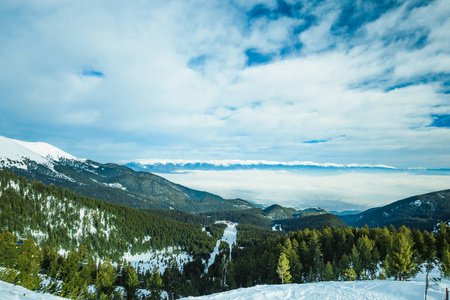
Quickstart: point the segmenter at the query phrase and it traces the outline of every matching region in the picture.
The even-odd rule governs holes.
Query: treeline
[[[202,231],[201,226],[192,224],[183,223],[146,212],[78,195],[65,188],[58,188],[52,185],[48,186],[36,181],[28,181],[23,177],[16,176],[14,173],[0,170],[0,232],[11,232],[19,235],[24,233],[35,236],[40,246],[48,246],[55,249],[76,250],[82,244],[89,244],[95,256],[103,259],[109,257],[114,260],[119,260],[125,252],[129,251],[133,254],[145,252],[151,249],[163,249],[173,245],[195,256],[201,256],[206,259],[213,250],[216,240]]]
[[[450,275],[450,228],[442,222],[438,228],[436,233],[417,230],[411,230],[403,226],[396,230],[393,226],[389,228],[348,228],[340,229],[332,227],[327,227],[320,231],[306,229],[302,231],[292,232],[286,237],[278,237],[272,236],[268,241],[254,244],[248,243],[246,249],[237,247],[233,250],[232,271],[230,275],[228,284],[233,288],[248,287],[259,284],[271,284],[292,282],[296,283],[332,280],[383,279],[390,277],[400,280],[404,280],[414,276],[423,265],[429,270],[438,265],[444,276]]]

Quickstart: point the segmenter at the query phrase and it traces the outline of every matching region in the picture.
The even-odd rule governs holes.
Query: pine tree
[[[310,265],[310,270],[313,271],[309,274],[311,282],[312,281],[316,281],[318,277],[319,273],[319,265],[321,261],[322,254],[320,250],[320,244],[317,235],[315,231],[311,231],[310,239],[307,245],[307,251],[306,260]]]
[[[42,254],[39,248],[31,239],[27,239],[19,248],[19,255],[17,268],[20,273],[17,279],[20,284],[24,287],[28,289],[34,290],[38,288],[40,284],[41,280],[39,276],[39,273],[41,269]]]
[[[140,282],[137,274],[135,268],[128,264],[126,268],[126,279],[127,277],[125,284],[126,295],[128,300],[132,300],[137,299],[136,291],[140,284]]]
[[[278,261],[277,270],[278,275],[282,282],[283,285],[286,281],[286,283],[290,283],[291,277],[289,270],[289,262],[285,254],[286,253],[281,253]]]
[[[358,251],[355,245],[354,245],[352,249],[351,256],[350,254],[351,267],[356,273],[357,277],[359,277],[360,276],[363,269],[362,266]]]
[[[403,232],[397,232],[394,237],[390,248],[386,257],[385,264],[386,272],[389,277],[395,277],[396,280],[405,280],[411,277],[415,267],[413,260],[413,255],[411,242]]]
[[[445,277],[450,277],[450,248],[447,242],[445,240],[444,242],[441,251],[441,261],[440,270],[444,276]]]
[[[325,268],[325,272],[324,279],[326,281],[332,281],[334,276],[333,272],[333,268],[331,263],[329,262],[328,261]]]
[[[98,295],[104,294],[105,296],[110,297],[114,291],[114,285],[116,278],[116,276],[114,268],[111,264],[109,258],[107,258],[107,260],[102,264],[101,265],[97,273],[96,283],[95,284],[97,291]]]
[[[8,232],[4,233],[0,233],[0,266],[6,267],[8,268],[12,268],[16,265],[17,261],[16,241],[14,235]]]
[[[358,239],[357,244],[357,249],[360,263],[365,276],[367,275],[367,270],[371,271],[373,268],[372,252],[374,247],[374,242],[370,240],[367,236],[368,235],[363,235],[362,237]]]

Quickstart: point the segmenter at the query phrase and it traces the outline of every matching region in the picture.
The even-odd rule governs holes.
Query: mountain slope
[[[287,232],[292,231],[303,230],[307,228],[310,229],[316,229],[320,230],[327,226],[330,227],[343,228],[348,227],[341,219],[334,215],[329,213],[323,213],[325,214],[313,215],[301,216],[296,218],[292,218],[281,220],[277,220],[276,223],[280,224],[282,229]]]
[[[213,251],[215,239],[202,232],[201,226],[179,222],[139,210],[78,195],[67,189],[53,186],[47,186],[35,181],[29,181],[10,172],[0,169],[0,232],[10,232],[19,235],[24,234],[31,237],[41,245],[64,250],[76,250],[82,244],[89,245],[97,256],[103,258],[109,257],[117,259],[122,257],[126,252],[137,253],[145,252],[151,249],[160,249],[172,246],[179,247],[192,254],[204,254]]]
[[[298,211],[292,208],[286,208],[276,204],[275,204],[263,210],[263,214],[267,217],[272,220],[279,220],[291,218],[294,216],[292,215],[298,214]]]
[[[222,210],[238,210],[252,208],[251,204],[246,201],[238,199],[232,200],[227,200],[213,194],[188,188],[171,182],[159,176],[145,172],[137,172],[127,167],[111,163],[105,164],[98,163],[90,160],[77,158],[57,148],[45,143],[31,143],[0,137],[0,168],[12,170],[17,174],[49,184],[66,187],[83,195],[136,208],[155,209],[175,209],[190,212],[204,212]]]
[[[380,227],[393,225],[397,228],[403,225],[412,228],[431,231],[438,222],[443,222],[448,223],[450,220],[450,190],[445,190],[414,196],[401,200],[397,201],[385,206],[377,208],[373,208],[355,215],[351,215],[341,216],[341,218],[348,226],[361,227],[367,224],[370,227]]]

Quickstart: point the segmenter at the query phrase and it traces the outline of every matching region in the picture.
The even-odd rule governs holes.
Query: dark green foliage
[[[177,210],[158,210],[146,209],[144,211],[149,213],[155,215],[163,217],[174,220],[179,222],[205,226],[210,225],[214,223],[215,219],[209,218],[203,215],[195,214],[187,212],[185,212]]]
[[[279,237],[284,235],[284,233],[261,228],[261,227],[250,225],[243,225],[239,224],[237,228],[238,229],[237,238],[237,243],[239,247],[249,247],[255,245],[259,245],[261,242],[270,240],[275,239]]]
[[[39,245],[70,250],[76,250],[80,244],[88,244],[94,254],[102,258],[110,257],[116,260],[120,259],[129,249],[130,244],[132,254],[148,251],[150,249],[161,249],[170,246],[180,246],[184,250],[194,255],[205,255],[213,250],[216,239],[212,238],[201,230],[201,226],[197,225],[182,223],[146,212],[78,195],[67,189],[44,185],[35,181],[28,181],[24,178],[2,170],[0,176],[2,191],[0,198],[0,232],[10,232],[21,233],[25,230],[39,231],[48,237],[39,240]],[[20,190],[16,190],[13,186],[20,186]],[[213,231],[218,233],[215,226]]]
[[[209,217],[216,220],[227,220],[231,221],[236,222],[242,225],[253,225],[265,228],[269,228],[271,224],[271,220],[267,218],[262,215],[262,209],[258,208],[249,209],[237,211],[218,211],[203,213],[201,215]]]
[[[313,215],[309,215],[301,217],[282,220],[276,222],[282,225],[283,230],[287,232],[292,231],[303,230],[307,228],[310,229],[316,229],[320,230],[328,226],[338,228],[344,228],[348,226],[345,223],[333,214],[326,213],[326,214]]]
[[[439,221],[450,221],[450,190],[444,190],[406,198],[379,208],[373,208],[359,214],[343,216],[341,218],[348,226],[361,227],[366,224],[372,228],[393,225],[398,228],[403,225],[409,228],[432,231]]]
[[[399,280],[405,280],[409,278],[413,275],[414,266],[412,247],[412,242],[408,238],[407,234],[401,232],[397,232],[393,237],[391,246],[386,257],[385,265],[386,271],[388,275],[394,277]]]

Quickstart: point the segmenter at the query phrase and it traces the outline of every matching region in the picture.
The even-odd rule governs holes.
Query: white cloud
[[[315,206],[319,206],[329,210],[377,207],[415,195],[436,191],[448,188],[449,174],[435,175],[423,172],[417,175],[413,172],[383,171],[369,171],[359,170],[345,171],[341,170],[293,171],[241,170],[237,171],[193,171],[189,173],[175,174],[160,174],[170,180],[196,189],[209,191],[230,199],[235,198],[242,198],[266,206],[277,204],[294,207],[298,209]]]
[[[260,1],[231,3],[220,1],[159,1],[127,3],[119,1],[79,1],[67,2],[49,1],[39,5],[27,2],[7,2],[1,11],[0,48],[0,69],[9,71],[0,73],[0,93],[3,109],[0,114],[6,121],[1,129],[13,132],[16,138],[23,138],[28,134],[15,122],[26,123],[37,132],[67,127],[75,138],[87,141],[98,139],[122,149],[120,138],[136,139],[136,158],[144,153],[150,157],[187,158],[226,158],[331,161],[338,163],[380,163],[406,167],[416,165],[438,167],[448,161],[449,129],[435,129],[427,127],[432,121],[430,115],[449,113],[448,94],[440,93],[442,81],[419,81],[423,77],[450,70],[449,3],[441,0],[412,10],[407,9],[408,2],[388,11],[377,20],[362,25],[352,39],[329,31],[342,12],[339,3],[324,2],[318,6],[304,3],[301,14],[313,14],[317,17],[313,25],[295,37],[292,29],[306,21],[284,17],[247,19],[247,12]],[[248,67],[245,51],[252,47],[262,54],[275,53],[274,59],[266,64]],[[402,33],[417,32],[428,33],[424,47],[410,48],[412,36],[395,39]],[[277,53],[294,43],[296,38],[304,44],[298,52],[282,57]],[[85,70],[101,71],[103,77],[82,76]],[[326,144],[303,144],[312,140],[327,140]],[[267,1],[266,6],[275,10],[277,1]],[[199,66],[193,67],[188,64],[199,58]],[[391,90],[385,90],[406,83],[411,85]],[[96,148],[92,148],[94,158],[100,155]]]

